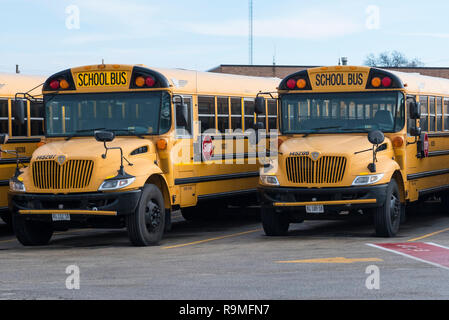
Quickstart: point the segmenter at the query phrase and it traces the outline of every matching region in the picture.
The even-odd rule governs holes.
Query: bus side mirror
[[[421,108],[420,103],[415,101],[411,101],[409,104],[409,109],[410,119],[414,119],[414,120],[422,118],[421,117]]]
[[[261,97],[256,97],[255,102],[255,113],[258,114],[265,114],[265,98]]]
[[[9,138],[8,134],[0,134],[0,145],[6,144]]]
[[[377,130],[369,132],[368,137],[369,142],[374,145],[378,145],[382,144],[385,140],[385,136],[384,135],[381,131]]]
[[[25,105],[24,100],[18,99],[16,99],[14,105],[12,112],[13,118],[14,116],[14,122],[19,124],[22,125],[25,123]]]
[[[104,142],[104,143],[113,141],[115,138],[115,136],[114,132],[106,131],[96,131],[94,134],[95,139],[99,142]]]

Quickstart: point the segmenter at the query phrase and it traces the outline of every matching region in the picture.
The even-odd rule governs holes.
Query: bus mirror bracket
[[[385,141],[385,138],[384,133],[378,130],[374,130],[374,131],[369,132],[368,137],[369,142],[374,145],[373,146],[372,152],[373,150],[373,162],[368,165],[368,169],[369,169],[371,173],[375,173],[377,170],[376,166],[377,158],[378,147]]]
[[[13,179],[15,179],[21,174],[19,166],[21,164],[19,156],[19,152],[16,150],[12,151],[8,150],[3,150],[2,146],[7,143],[7,142],[9,139],[9,135],[7,134],[0,134],[0,153],[10,154],[15,155],[16,159],[16,166],[15,173],[13,177]]]
[[[99,142],[103,142],[105,150],[105,153],[101,155],[104,160],[107,156],[108,150],[120,150],[121,156],[121,163],[120,168],[118,172],[118,176],[114,178],[116,178],[129,176],[124,170],[123,160],[124,160],[129,164],[127,165],[133,166],[133,164],[131,163],[124,157],[122,148],[120,147],[108,147],[106,143],[114,140],[115,136],[114,132],[108,131],[96,131],[94,134],[95,139]]]

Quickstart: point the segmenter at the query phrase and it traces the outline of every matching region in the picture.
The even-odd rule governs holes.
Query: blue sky
[[[127,0],[0,0],[0,38],[1,42],[0,72],[13,72],[16,64],[20,65],[22,73],[47,75],[74,66],[99,63],[103,57],[106,63],[143,64],[150,66],[207,70],[220,64],[248,64],[248,0],[211,1],[195,0],[186,1],[176,0],[159,1]],[[276,63],[282,65],[332,65],[337,63],[339,56],[348,56],[350,64],[361,65],[368,54],[392,50],[402,51],[409,58],[419,57],[427,66],[449,66],[449,2],[437,0],[419,1],[380,1],[348,0],[320,1],[286,0],[282,1],[254,0],[254,64],[271,64],[276,51]],[[65,12],[70,5],[75,5],[79,10],[79,28],[67,28],[66,21],[73,22],[73,16]],[[378,20],[371,9],[373,5],[379,10]]]

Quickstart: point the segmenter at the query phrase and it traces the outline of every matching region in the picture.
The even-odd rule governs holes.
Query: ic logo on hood
[[[310,155],[313,161],[317,161],[320,156],[320,153],[318,152],[312,152],[311,155]]]
[[[66,160],[66,156],[62,155],[57,157],[57,161],[59,165],[63,165],[64,164]]]

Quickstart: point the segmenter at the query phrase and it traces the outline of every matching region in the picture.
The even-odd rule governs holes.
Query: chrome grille
[[[46,160],[44,161],[36,161],[32,163],[32,167],[33,181],[36,188],[43,189],[81,189],[87,187],[90,182],[94,165],[92,160],[68,160],[62,165],[53,160]]]
[[[347,161],[345,157],[329,156],[323,156],[316,161],[307,156],[297,156],[293,157],[288,157],[286,160],[287,177],[289,182],[300,184],[335,184],[341,182],[343,179],[345,172]]]

